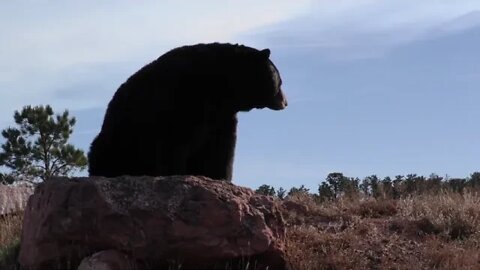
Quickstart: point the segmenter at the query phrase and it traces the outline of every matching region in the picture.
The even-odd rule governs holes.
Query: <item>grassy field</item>
[[[436,195],[424,195],[395,200],[346,200],[317,204],[308,195],[295,199],[308,207],[308,211],[298,214],[291,212],[287,218],[289,223],[288,242],[288,255],[295,269],[454,269],[480,269],[480,196],[472,193],[461,195],[457,193],[444,193]]]
[[[301,206],[285,214],[285,218],[288,223],[287,254],[294,269],[302,270],[309,269],[473,269],[480,269],[480,196],[475,193],[462,194],[447,192],[436,195],[421,195],[396,200],[352,199],[318,203],[309,195],[300,195],[287,198]],[[21,215],[6,217],[0,220],[0,269],[19,269],[15,262],[18,251],[21,226]]]
[[[0,218],[0,269],[5,270],[9,270],[20,269],[16,261],[19,249],[20,243],[20,239],[22,224],[23,214],[19,214],[17,215],[8,215]]]

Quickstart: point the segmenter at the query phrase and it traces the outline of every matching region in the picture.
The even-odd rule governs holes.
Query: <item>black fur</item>
[[[93,176],[115,177],[122,175],[201,175],[216,179],[231,180],[235,145],[236,140],[237,112],[266,107],[277,110],[283,109],[287,105],[286,100],[280,88],[281,82],[278,71],[269,58],[270,53],[268,49],[260,51],[246,46],[214,43],[180,47],[166,53],[131,76],[116,92],[108,106],[101,131],[91,144],[89,155],[89,174]]]

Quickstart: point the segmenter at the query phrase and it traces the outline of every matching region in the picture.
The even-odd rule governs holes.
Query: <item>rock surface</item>
[[[101,251],[83,259],[78,268],[78,270],[133,270],[137,269],[136,263],[130,260],[127,255],[115,250],[104,250],[106,251]]]
[[[34,187],[27,185],[21,185],[17,186],[0,184],[0,216],[18,213],[24,210],[26,206],[28,198],[33,194]]]
[[[120,251],[149,269],[164,269],[165,267],[181,265],[181,269],[225,269],[225,262],[230,265],[228,269],[243,269],[248,261],[249,269],[286,269],[284,253],[285,226],[278,204],[270,197],[259,195],[247,188],[239,187],[227,182],[215,181],[204,177],[184,176],[156,177],[125,177],[114,178],[59,178],[40,184],[29,200],[25,213],[19,258],[20,264],[27,269],[61,269],[67,264],[78,265],[83,258],[103,250],[115,250]]]

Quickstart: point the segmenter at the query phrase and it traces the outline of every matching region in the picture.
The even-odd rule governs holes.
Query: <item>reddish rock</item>
[[[128,258],[128,256],[122,253],[115,250],[104,250],[106,251],[101,251],[83,259],[78,268],[78,270],[133,270],[137,269],[136,263]]]
[[[204,177],[184,176],[161,177],[77,178],[73,179],[59,178],[39,185],[29,200],[25,214],[19,259],[20,264],[27,269],[54,269],[68,263],[72,265],[79,265],[81,259],[99,251],[112,249],[120,251],[151,269],[158,269],[170,265],[182,265],[182,269],[215,269],[211,266],[229,263],[234,270],[239,263],[244,265],[248,261],[251,269],[285,269],[284,248],[285,226],[279,207],[273,198],[256,194],[250,189],[236,186],[228,182],[216,181]]]

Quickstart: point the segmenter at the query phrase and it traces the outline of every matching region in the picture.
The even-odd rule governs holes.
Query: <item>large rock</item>
[[[117,250],[128,256],[131,260],[139,262],[136,268],[163,269],[168,266],[181,265],[181,269],[225,269],[225,263],[231,264],[228,269],[237,269],[237,265],[244,267],[248,262],[250,269],[285,269],[284,248],[285,226],[278,205],[272,198],[256,194],[250,189],[236,186],[228,182],[214,181],[204,177],[184,176],[172,176],[170,177],[69,178],[58,178],[39,185],[28,201],[24,219],[19,260],[20,264],[27,269],[63,269],[66,264],[78,265],[83,258],[103,250]]]
[[[32,194],[34,189],[33,185],[6,185],[0,184],[0,216],[19,213],[19,212],[23,211],[27,203],[28,198]]]
[[[105,250],[96,253],[90,256],[83,259],[79,266],[77,270],[132,270],[137,269],[137,264],[126,256],[126,255],[118,251],[114,250]]]

